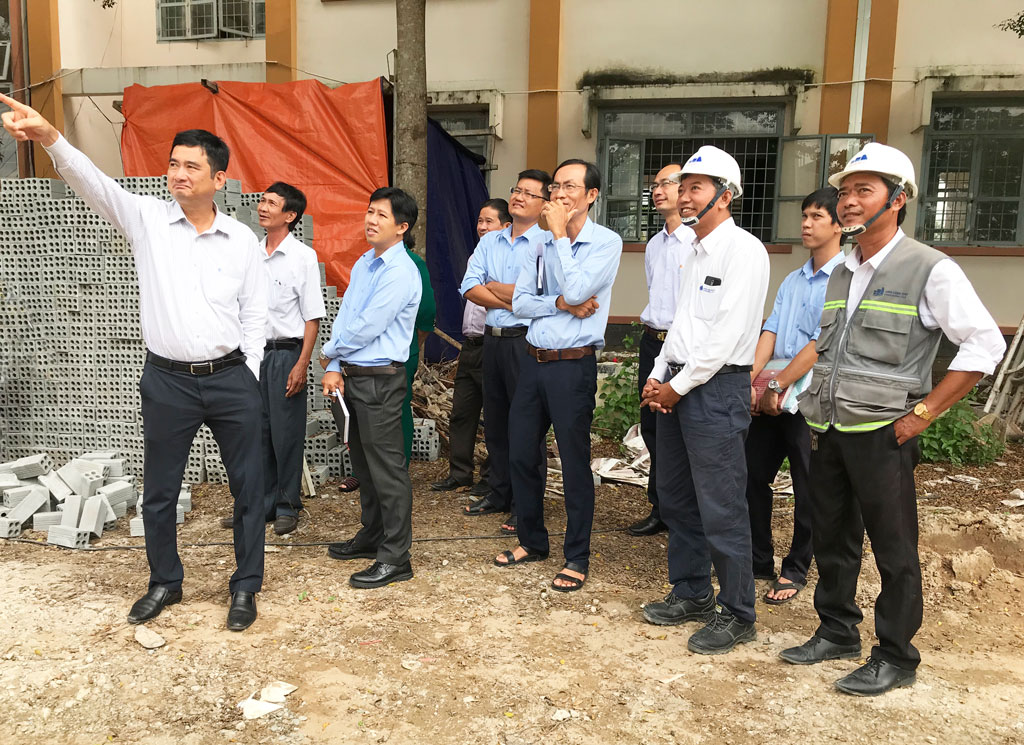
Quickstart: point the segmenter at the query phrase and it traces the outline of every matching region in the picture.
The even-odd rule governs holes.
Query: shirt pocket
[[[207,261],[202,274],[202,287],[204,296],[211,305],[221,309],[237,310],[243,277],[243,268],[232,264],[228,261]]]
[[[863,311],[863,317],[859,324],[856,319],[851,326],[848,347],[851,354],[867,357],[885,363],[895,365],[903,360],[909,347],[910,333],[914,319],[912,315],[896,313],[869,308]]]
[[[722,284],[710,285],[705,281],[698,287],[695,314],[699,319],[712,322],[717,314],[722,302],[723,292]]]
[[[820,331],[815,342],[816,351],[820,354],[828,350],[832,345],[834,341],[840,325],[837,321],[839,313],[839,308],[829,308],[822,311],[819,325]]]

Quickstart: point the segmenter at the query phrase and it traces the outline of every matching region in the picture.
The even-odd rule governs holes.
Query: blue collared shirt
[[[480,240],[467,265],[466,272],[459,291],[463,295],[474,287],[492,281],[507,284],[515,283],[528,254],[533,256],[530,247],[544,232],[535,224],[515,239],[511,239],[512,225],[500,231],[493,231],[485,234]],[[513,312],[503,309],[487,309],[486,325],[506,328],[525,325],[523,320],[516,318]]]
[[[773,310],[762,329],[777,334],[773,357],[780,359],[792,359],[810,341],[818,337],[820,320],[828,282],[833,269],[846,258],[841,251],[815,273],[813,269],[813,259],[809,259],[803,266],[789,274],[783,281],[776,296]]]
[[[331,339],[322,349],[331,360],[326,370],[340,373],[341,363],[363,366],[385,365],[393,361],[404,363],[409,357],[415,322],[422,291],[422,282],[416,265],[408,256],[403,242],[398,242],[377,258],[372,248],[358,259],[352,270],[349,285],[332,328]]]
[[[564,349],[591,345],[604,347],[604,335],[609,312],[612,286],[616,276],[622,251],[622,239],[614,232],[593,222],[588,218],[573,243],[567,238],[555,240],[550,232],[543,230],[534,242],[517,280],[512,304],[517,318],[530,320],[527,341],[536,347],[547,349]],[[596,296],[599,309],[591,316],[582,320],[555,306],[560,294],[569,305],[578,305]],[[543,257],[543,275],[538,285],[538,257]]]

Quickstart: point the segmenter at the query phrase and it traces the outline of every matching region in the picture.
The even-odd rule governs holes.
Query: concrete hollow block
[[[73,494],[64,500],[63,504],[61,525],[64,527],[77,528],[81,518],[83,506],[83,498],[79,495]]]
[[[0,538],[6,539],[19,537],[22,530],[22,523],[19,521],[11,519],[7,517],[0,518]]]
[[[87,548],[89,544],[89,531],[63,525],[54,525],[49,528],[47,542],[54,545],[64,546],[69,548],[82,549]]]
[[[106,509],[103,504],[103,498],[99,496],[93,496],[86,499],[78,526],[79,530],[85,530],[98,538],[102,536],[106,519]]]

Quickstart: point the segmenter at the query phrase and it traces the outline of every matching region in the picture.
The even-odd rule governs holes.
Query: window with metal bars
[[[253,38],[265,36],[265,0],[156,0],[157,14],[157,38],[161,41],[193,40],[223,38]]]
[[[1024,191],[1021,186],[1024,173],[1024,102],[1018,101],[969,102],[937,102],[933,105],[931,123],[926,132],[924,159],[921,180],[921,205],[918,211],[918,234],[924,242],[940,245],[1018,245],[1024,237]]]
[[[654,208],[650,196],[650,189],[657,172],[669,163],[684,161],[702,145],[714,145],[731,154],[740,165],[744,194],[733,206],[733,216],[738,224],[765,242],[771,242],[774,224],[780,137],[784,110],[780,107],[738,108],[703,107],[683,110],[640,111],[608,110],[602,112],[599,131],[599,145],[605,181],[599,215],[604,224],[618,232],[626,242],[644,242],[663,228],[663,218]]]

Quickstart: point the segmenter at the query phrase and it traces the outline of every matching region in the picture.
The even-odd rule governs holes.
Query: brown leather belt
[[[591,345],[587,346],[563,349],[543,349],[537,348],[528,343],[527,348],[528,354],[541,363],[565,360],[572,360],[581,359],[595,354],[595,348]]]
[[[342,365],[341,368],[342,375],[348,377],[378,375],[393,375],[404,371],[404,365],[401,363],[393,362],[388,365],[372,366]]]
[[[665,341],[668,331],[656,329],[648,325],[644,324],[644,329],[646,334],[662,342]]]

